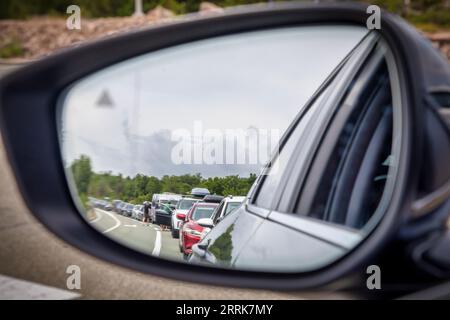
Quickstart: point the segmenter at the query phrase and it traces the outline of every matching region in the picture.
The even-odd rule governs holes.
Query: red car
[[[196,222],[200,219],[207,218],[211,218],[215,208],[218,206],[218,203],[212,203],[200,202],[193,205],[187,214],[188,215],[180,214],[182,213],[177,214],[177,218],[183,221],[180,227],[180,250],[186,259],[191,253],[192,251],[192,246],[200,241],[202,232],[204,228]]]

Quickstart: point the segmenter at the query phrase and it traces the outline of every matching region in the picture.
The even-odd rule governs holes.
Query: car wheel
[[[172,227],[171,232],[172,238],[176,239],[178,238],[179,234],[178,230],[177,230]]]

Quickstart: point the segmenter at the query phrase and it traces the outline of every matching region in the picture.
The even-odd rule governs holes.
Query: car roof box
[[[197,197],[202,198],[210,194],[209,190],[205,188],[194,188],[191,190],[191,194],[193,197]]]

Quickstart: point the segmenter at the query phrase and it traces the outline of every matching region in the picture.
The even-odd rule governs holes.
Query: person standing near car
[[[147,223],[147,225],[149,225],[150,217],[151,203],[147,201],[145,201],[144,204],[144,208],[143,223]]]

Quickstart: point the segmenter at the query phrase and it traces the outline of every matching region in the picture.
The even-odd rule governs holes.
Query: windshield
[[[194,211],[191,218],[196,221],[200,219],[207,218],[211,218],[213,212],[215,208],[215,207],[210,206],[212,207],[196,207]]]
[[[161,204],[160,209],[161,209],[169,213],[173,212],[172,211],[172,210],[168,204]]]
[[[193,204],[197,202],[197,200],[189,199],[184,199],[179,202],[178,207],[177,209],[184,210],[189,210],[193,205]]]
[[[229,213],[241,205],[241,202],[229,202],[226,207],[224,215],[228,215]]]

